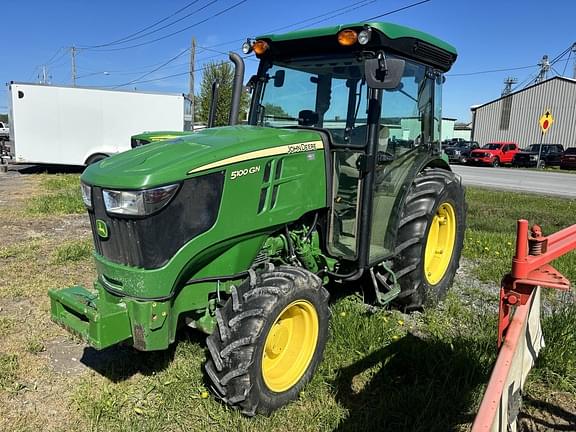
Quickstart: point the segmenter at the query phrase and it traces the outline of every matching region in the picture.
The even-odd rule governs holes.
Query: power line
[[[66,56],[67,56],[68,53],[67,48],[63,47],[60,47],[47,62],[43,63],[46,65],[49,65],[53,63],[53,62],[57,62],[59,58],[60,59]],[[60,52],[61,56],[57,59],[56,58]]]
[[[496,69],[480,71],[465,73],[447,74],[446,77],[470,76],[492,73],[519,70],[527,69],[536,67],[538,65],[530,65],[528,66],[516,67],[512,68],[508,68]]]
[[[325,18],[309,23],[305,26],[297,28],[297,30],[304,29],[315,25],[339,16],[346,14],[350,12],[367,6],[379,0],[371,0],[367,2],[367,3],[355,6],[356,7],[348,6],[347,9],[341,12],[330,14]],[[363,2],[358,2],[361,3]]]
[[[326,18],[307,25],[307,27],[323,22],[353,10],[360,8],[379,0],[362,0],[347,6],[335,9],[331,11],[290,24],[286,25],[263,32],[257,32],[261,34],[269,34],[292,27],[321,18],[326,17]],[[245,40],[245,38],[239,38],[237,39],[228,41],[212,45],[208,47],[204,47],[205,49],[228,45]],[[408,8],[416,6],[421,3],[424,3],[432,0],[425,0],[418,3],[400,8],[381,15],[380,16],[389,15]],[[343,10],[347,10],[341,14],[331,15],[337,12],[343,11]],[[367,20],[373,19],[372,17]],[[363,5],[362,3],[367,3]]]
[[[531,84],[535,79],[538,74],[538,71],[537,73],[529,75],[528,77],[510,91],[513,92],[522,87],[523,88],[524,88]],[[521,86],[525,85],[524,86],[524,87]]]
[[[187,4],[170,15],[136,32],[124,37],[104,44],[89,46],[81,46],[80,48],[88,49],[104,47],[121,43],[125,42],[129,39],[142,33],[164,22],[188,8],[196,3],[201,0],[194,0]],[[172,25],[190,15],[190,14],[171,24]]]
[[[368,5],[374,3],[379,0],[363,0],[350,5],[332,10],[332,11],[291,24],[269,31],[272,32],[291,27],[320,18],[325,18],[308,25],[311,26],[351,11]],[[248,0],[241,0],[233,5],[199,22],[193,24],[187,27],[155,39],[131,46],[99,51],[113,51],[132,48],[152,43],[172,36],[214,18],[246,2]],[[143,83],[152,82],[183,75],[190,72],[183,72],[149,80],[143,80],[141,79],[167,66],[172,61],[176,59],[172,58],[155,69],[148,72],[142,76],[127,83],[114,86],[114,88],[137,83]],[[365,20],[366,21],[395,13],[429,2],[431,0],[423,0],[418,2],[399,8]],[[223,55],[227,55],[227,53],[213,49],[214,47],[236,42],[236,40],[207,47],[198,46],[198,48],[217,53],[218,54],[204,59],[203,61]],[[190,49],[186,49],[185,51],[179,54],[176,58],[188,51]],[[250,57],[246,56],[248,59],[258,61]],[[196,71],[201,71],[206,68],[201,68]]]
[[[180,76],[189,75],[190,71],[188,70],[183,72],[169,75],[152,79],[133,82],[132,84],[141,84],[150,82],[161,81],[166,79]],[[198,68],[194,69],[194,72],[199,72],[207,69],[212,65],[210,64],[203,66],[202,68]],[[103,88],[115,88],[119,86],[117,85],[115,86],[107,86]]]
[[[386,16],[417,6],[428,2],[432,0],[423,0],[418,2],[396,9],[379,15],[364,19],[363,21],[369,21]]]
[[[120,84],[112,88],[116,88],[125,86],[141,81],[141,79],[161,69],[173,61],[177,59],[186,53],[190,51],[190,48],[186,48],[186,49],[182,51],[178,54],[162,64],[156,68],[146,73],[139,77],[124,84]]]
[[[235,8],[248,1],[249,0],[242,0],[204,19],[181,29],[160,37],[147,41],[141,43],[128,46],[124,47],[107,49],[97,50],[92,51],[94,52],[105,52],[116,51],[134,48],[141,46],[146,45],[168,38],[202,24],[219,16]]]
[[[104,45],[105,46],[113,45],[117,45],[126,43],[141,39],[147,36],[158,32],[166,28],[170,27],[183,20],[189,17],[202,11],[217,2],[219,0],[213,0],[202,7],[182,17],[177,20],[167,24],[157,29],[150,31],[139,36],[127,39],[117,43]],[[108,50],[98,50],[101,51],[110,51]],[[124,48],[116,48],[119,50]]]
[[[348,12],[368,5],[379,0],[362,0],[347,6],[336,9],[311,18],[305,19],[301,21],[280,27],[265,33],[270,33],[282,30],[312,21],[321,18],[328,17],[322,20],[307,25],[311,26],[317,23],[322,22],[337,16],[344,14]],[[339,14],[333,16],[327,17],[329,15],[340,12],[341,11],[345,11]]]

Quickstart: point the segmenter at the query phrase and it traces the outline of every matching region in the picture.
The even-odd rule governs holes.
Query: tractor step
[[[133,337],[126,305],[122,302],[114,303],[101,301],[97,292],[88,290],[80,285],[59,290],[50,290],[49,294],[51,301],[51,316],[52,320],[78,336],[96,349],[103,349]]]

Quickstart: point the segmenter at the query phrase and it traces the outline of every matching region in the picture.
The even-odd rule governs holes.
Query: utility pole
[[[504,81],[505,87],[501,94],[502,97],[506,96],[510,94],[512,90],[512,85],[517,83],[518,81],[518,79],[513,77],[509,77]]]
[[[540,65],[540,70],[538,75],[535,81],[535,83],[539,83],[547,79],[547,74],[550,69],[551,66],[549,62],[548,57],[547,55],[543,55],[542,59],[538,64],[539,67]]]
[[[73,86],[76,86],[76,78],[77,74],[76,69],[76,49],[73,45],[70,49],[71,49],[71,56],[72,76],[72,82]]]
[[[194,117],[195,113],[194,94],[194,82],[195,64],[195,60],[196,42],[193,36],[191,40],[190,57],[190,74],[189,93],[188,97],[190,104],[191,117],[190,122],[189,130],[194,130]]]

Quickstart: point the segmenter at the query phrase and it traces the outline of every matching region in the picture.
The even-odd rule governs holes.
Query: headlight
[[[86,207],[91,208],[92,208],[92,187],[81,182],[81,188],[82,198],[84,203]]]
[[[537,156],[535,155],[530,155],[530,159],[531,161],[535,161],[537,160]]]
[[[104,202],[107,212],[115,214],[138,216],[148,215],[156,212],[166,205],[175,194],[179,186],[177,183],[173,185],[166,186],[140,191],[120,191],[103,189],[103,196]]]
[[[454,150],[453,154],[456,155],[460,155],[461,151],[460,153],[460,150]]]
[[[365,45],[370,41],[371,37],[371,30],[372,29],[368,28],[363,30],[358,34],[358,41],[361,45]]]

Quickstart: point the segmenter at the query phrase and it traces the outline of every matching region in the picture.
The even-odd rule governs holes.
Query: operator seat
[[[318,124],[319,120],[319,116],[317,112],[310,110],[301,110],[298,115],[298,125],[301,126],[315,126]]]

